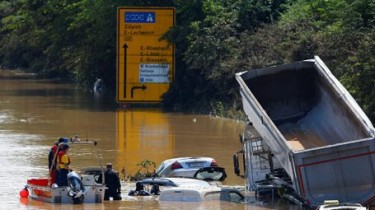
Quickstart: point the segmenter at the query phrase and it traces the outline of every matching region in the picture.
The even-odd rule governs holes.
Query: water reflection
[[[117,144],[120,154],[116,161],[116,165],[124,165],[128,175],[133,175],[140,169],[136,165],[143,160],[150,160],[156,163],[159,163],[173,155],[174,151],[174,135],[171,131],[171,127],[165,113],[162,113],[161,110],[156,109],[152,110],[142,110],[138,109],[132,110],[127,110],[119,109],[117,112]]]

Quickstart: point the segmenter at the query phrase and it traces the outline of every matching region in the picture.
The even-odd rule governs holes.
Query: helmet
[[[60,150],[65,150],[69,148],[69,145],[66,143],[64,143],[60,145]]]
[[[68,138],[60,137],[58,141],[60,143],[68,143],[69,139],[68,141]]]

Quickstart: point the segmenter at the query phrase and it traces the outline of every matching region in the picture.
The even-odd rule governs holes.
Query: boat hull
[[[48,178],[37,178],[35,179],[29,179],[27,182],[27,188],[29,192],[29,197],[32,199],[44,202],[51,203],[74,203],[73,198],[69,195],[70,187],[56,187],[48,186]],[[104,198],[105,186],[106,185],[98,184],[94,181],[93,175],[83,176],[82,180],[84,188],[85,189],[83,203],[102,203]]]

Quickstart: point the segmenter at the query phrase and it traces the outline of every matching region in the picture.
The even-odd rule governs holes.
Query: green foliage
[[[236,72],[267,66],[281,64],[311,58],[318,54],[354,96],[374,122],[375,118],[374,91],[374,44],[375,0],[240,0],[159,0],[155,1],[145,0],[130,0],[125,2],[116,0],[66,0],[62,1],[50,0],[2,0],[0,4],[0,65],[12,68],[22,68],[35,73],[41,77],[56,78],[77,82],[89,88],[97,77],[102,78],[106,86],[114,92],[116,83],[116,18],[118,6],[131,6],[176,7],[176,26],[161,37],[176,45],[176,73],[175,82],[163,99],[163,104],[204,113],[214,112],[217,116],[240,116],[241,104],[237,84],[234,78]]]
[[[223,117],[224,113],[225,109],[224,111],[224,106],[222,102],[220,101],[216,101],[215,103],[211,103],[211,106],[215,116],[219,117]]]
[[[191,33],[187,36],[188,46],[184,54],[184,61],[188,67],[185,77],[189,77],[188,81],[195,80],[196,82],[192,89],[194,97],[205,98],[215,98],[219,97],[223,100],[228,101],[227,90],[222,89],[224,83],[232,83],[234,78],[233,71],[227,62],[234,56],[236,56],[236,48],[238,45],[238,35],[235,30],[236,14],[232,7],[225,7],[225,3],[220,3],[212,1],[203,1],[203,6],[202,10],[205,17],[203,20],[198,20],[190,23]]]
[[[375,19],[375,2],[372,0],[325,0],[297,0],[296,2],[290,5],[287,11],[282,15],[280,24],[284,25],[306,22],[310,22],[316,29],[318,31],[326,33],[336,33],[343,30],[360,30],[365,28],[372,27]]]
[[[138,181],[148,177],[153,177],[155,173],[156,166],[155,162],[151,161],[152,160],[144,159],[146,160],[142,160],[139,164],[138,162],[137,165],[139,168],[137,172],[133,175],[128,175],[128,179],[131,181]],[[152,170],[150,170],[150,167],[152,167]]]
[[[242,1],[238,1],[238,22],[240,25],[240,30],[246,30],[255,31],[261,26],[266,23],[272,23],[278,20],[281,13],[285,10],[285,6],[283,6],[287,3],[283,0],[265,0],[261,1],[257,0],[244,0]]]
[[[284,29],[289,29],[294,35],[293,40],[280,42],[280,44],[296,43],[293,59],[300,60],[302,54],[304,58],[307,55],[311,57],[315,54],[320,56],[327,64],[332,71],[355,98],[373,122],[375,119],[374,111],[375,107],[373,98],[375,93],[374,84],[374,73],[375,75],[374,60],[373,41],[375,13],[375,1],[371,0],[347,0],[343,1],[339,0],[296,0],[282,16],[278,26]]]
[[[369,115],[370,119],[375,119],[375,69],[374,71],[375,63],[375,28],[370,31],[365,33],[361,33],[362,38],[358,46],[358,48],[353,54],[349,56],[344,64],[347,70],[341,78],[342,82],[350,91],[353,95],[363,107],[364,111]]]

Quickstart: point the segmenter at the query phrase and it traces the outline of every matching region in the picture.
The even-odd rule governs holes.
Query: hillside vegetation
[[[118,6],[141,6],[176,7],[177,26],[162,37],[176,45],[176,79],[171,89],[163,98],[163,104],[204,113],[213,112],[218,115],[230,116],[241,108],[238,87],[233,76],[236,72],[273,65],[277,65],[310,58],[316,55],[320,56],[334,74],[352,94],[374,123],[375,119],[375,0],[211,0],[131,0],[127,1],[103,0],[4,0],[0,2],[0,65],[7,68],[22,69],[32,72],[43,78],[60,78],[66,81],[77,82],[86,87],[90,86],[97,77],[103,78],[105,84],[113,92],[116,88],[116,10]]]

